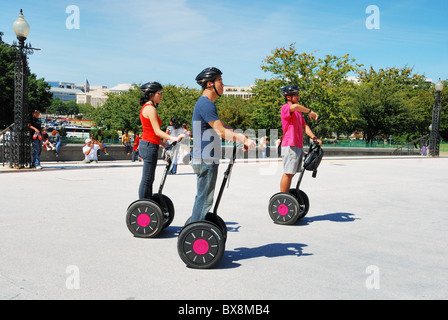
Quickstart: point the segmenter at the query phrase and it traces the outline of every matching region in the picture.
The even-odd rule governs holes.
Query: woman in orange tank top
[[[180,141],[182,137],[175,137],[171,136],[160,129],[162,122],[157,113],[158,104],[162,101],[162,85],[156,82],[149,82],[140,87],[143,97],[139,100],[142,107],[140,113],[140,120],[142,124],[143,132],[139,147],[139,154],[143,161],[143,168],[142,177],[139,189],[139,199],[151,199],[153,194],[153,183],[155,175],[155,170],[157,165],[159,145],[165,146],[161,139],[176,141]]]

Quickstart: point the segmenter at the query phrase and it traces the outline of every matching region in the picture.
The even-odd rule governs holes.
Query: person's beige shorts
[[[282,147],[281,154],[282,154],[283,162],[283,170],[285,174],[295,174],[301,171],[302,157],[302,155],[303,149],[298,147],[292,146],[285,146],[287,147]]]

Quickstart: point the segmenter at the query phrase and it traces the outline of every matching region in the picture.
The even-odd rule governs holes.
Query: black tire
[[[209,212],[206,216],[205,221],[208,221],[213,223],[217,225],[220,229],[223,234],[225,241],[227,238],[227,227],[223,219],[220,217],[216,215],[216,219],[215,216],[211,213]],[[193,217],[189,217],[186,221],[184,225],[185,226],[191,223],[191,218]]]
[[[205,220],[211,222],[219,227],[221,230],[226,241],[227,237],[227,227],[224,221],[221,217],[210,212],[206,215],[206,216]]]
[[[162,227],[162,230],[166,228],[171,224],[173,220],[175,215],[175,211],[174,206],[171,200],[166,195],[162,194],[154,194],[153,197],[154,201],[158,203],[162,211],[162,213],[164,217],[164,223]]]
[[[188,267],[198,269],[206,269],[213,268],[221,259],[224,253],[225,247],[225,239],[219,227],[209,222],[203,221],[190,223],[181,230],[178,239],[177,247],[179,256]]]
[[[310,206],[309,199],[305,192],[299,189],[297,194],[297,190],[294,188],[289,190],[289,194],[290,193],[296,197],[298,201],[299,205],[299,215],[298,220],[303,219],[301,218],[305,217],[309,210]]]
[[[156,236],[162,229],[164,221],[164,217],[160,208],[158,204],[151,200],[138,200],[133,203],[128,207],[126,217],[126,223],[129,230],[134,236],[142,238],[151,238]]]
[[[299,217],[299,204],[296,197],[288,193],[281,192],[272,196],[269,202],[268,210],[271,218],[275,223],[283,225],[291,225],[295,223]]]

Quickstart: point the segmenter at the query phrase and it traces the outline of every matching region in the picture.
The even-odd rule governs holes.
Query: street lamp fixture
[[[18,18],[14,23],[13,25],[13,29],[19,41],[25,41],[30,31],[30,27],[28,23],[24,18],[23,12],[21,8]]]
[[[441,80],[439,79],[440,80],[436,83],[435,88],[437,92],[441,92],[443,89],[443,84]]]

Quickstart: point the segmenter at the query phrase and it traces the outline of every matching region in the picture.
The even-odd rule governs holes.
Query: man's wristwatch
[[[313,142],[315,142],[319,139],[315,136],[312,138]]]

